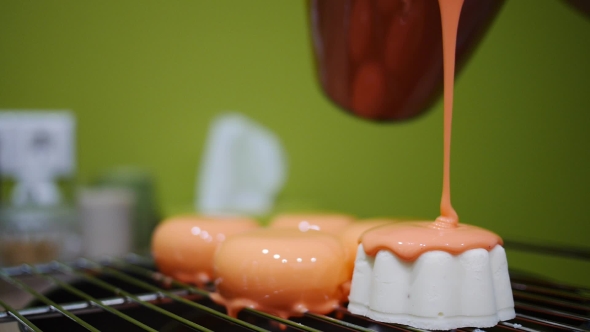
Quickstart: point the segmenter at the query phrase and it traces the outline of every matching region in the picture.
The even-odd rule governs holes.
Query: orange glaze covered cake
[[[217,292],[210,296],[216,302],[227,307],[228,314],[235,317],[240,310],[247,307],[270,313],[284,318],[301,315],[307,311],[323,314],[331,312],[343,301],[345,292],[343,288],[348,281],[347,271],[344,259],[345,251],[339,239],[333,235],[322,232],[303,232],[292,229],[261,229],[233,236],[221,245],[214,258]]]
[[[505,254],[500,236],[481,228],[465,224],[453,225],[440,219],[434,222],[408,222],[385,225],[369,230],[363,234],[357,254],[349,299],[348,309],[353,313],[367,316],[375,320],[435,330],[445,330],[463,327],[492,327],[499,321],[515,318],[514,307]]]
[[[213,255],[219,244],[232,235],[259,228],[258,222],[254,219],[235,217],[211,217],[192,215],[174,217],[164,221],[156,228],[152,236],[151,251],[157,267],[163,273],[183,282],[201,285],[213,280]]]
[[[460,224],[458,216],[451,204],[450,177],[450,151],[456,40],[463,0],[439,0],[443,35],[444,83],[444,142],[443,191],[441,199],[441,215],[433,222],[407,222],[386,225],[371,229],[363,234],[357,252],[350,292],[348,309],[353,313],[367,316],[375,320],[434,330],[448,330],[463,327],[492,327],[500,321],[512,319],[515,314],[507,261],[502,240],[497,234],[475,226]]]
[[[269,226],[270,228],[285,229],[297,229],[303,232],[313,230],[326,232],[331,234],[338,235],[349,225],[356,219],[350,215],[342,214],[282,214],[273,219]]]

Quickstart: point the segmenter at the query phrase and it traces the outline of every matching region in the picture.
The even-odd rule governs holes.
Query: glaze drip
[[[439,0],[443,37],[444,88],[444,155],[443,178],[443,189],[440,208],[441,212],[441,216],[436,220],[440,224],[448,224],[456,228],[459,220],[458,216],[451,203],[450,174],[451,131],[452,127],[453,100],[454,94],[455,56],[457,34],[460,16],[464,0]]]
[[[482,248],[490,251],[497,245],[502,245],[502,240],[497,234],[475,226],[459,224],[459,217],[451,203],[450,172],[451,130],[452,122],[456,40],[460,16],[464,0],[439,0],[443,37],[444,89],[444,150],[443,173],[443,187],[440,206],[440,216],[433,222],[406,222],[376,228],[364,234],[361,240],[365,251],[368,255],[375,256],[379,250],[389,250],[402,259],[408,261],[414,261],[423,253],[428,251],[441,250],[456,255],[472,249]]]

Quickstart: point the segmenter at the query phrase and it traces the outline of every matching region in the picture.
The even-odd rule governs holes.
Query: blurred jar
[[[22,264],[32,264],[48,262],[57,259],[66,260],[76,258],[81,252],[81,244],[77,222],[77,214],[75,208],[66,206],[45,207],[39,206],[24,206],[20,207],[4,206],[0,210],[0,264],[7,266]]]
[[[424,113],[442,92],[442,38],[439,6],[437,0],[311,0],[308,7],[317,74],[322,89],[329,99],[343,109],[359,117],[380,121],[396,121],[412,118]],[[479,42],[504,1],[500,0],[465,0],[460,20],[457,43],[457,70],[469,56],[470,52]]]
[[[101,174],[93,183],[94,187],[106,189],[110,188],[128,190],[133,196],[132,218],[130,226],[131,238],[132,244],[130,250],[140,253],[149,251],[151,235],[155,227],[161,219],[158,207],[155,182],[151,173],[140,168],[131,166],[122,167],[107,170]]]
[[[84,188],[78,191],[78,205],[83,246],[82,251],[85,257],[92,258],[98,258],[105,256],[122,257],[127,254],[132,250],[133,244],[132,227],[133,213],[135,202],[134,193],[129,190],[121,188],[111,188],[90,187]]]

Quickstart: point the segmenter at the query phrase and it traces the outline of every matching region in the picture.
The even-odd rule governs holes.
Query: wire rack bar
[[[48,318],[61,316],[61,314],[52,309],[50,306],[39,306],[41,307],[30,308],[19,310],[17,312],[24,316],[37,318]],[[88,313],[100,311],[100,308],[92,306],[88,301],[82,301],[80,302],[73,302],[61,305],[63,308],[69,311],[79,313]],[[129,301],[123,297],[115,297],[111,298],[99,300],[100,303],[106,306],[116,307],[131,306],[136,306],[137,304]],[[162,302],[161,298],[158,294],[152,293],[147,294],[135,295],[144,302],[156,303],[154,302]],[[0,312],[0,323],[3,323],[13,321],[10,315],[6,312]],[[183,296],[187,296],[186,291],[173,291],[178,295]]]
[[[39,293],[29,286],[21,281],[17,279],[11,277],[5,274],[0,271],[0,277],[11,284],[34,296],[38,300],[46,304],[53,310],[57,311],[66,317],[80,325],[89,331],[94,332],[99,332],[99,330],[65,309],[60,305],[54,302],[45,296]]]
[[[372,325],[378,327],[396,330],[397,331],[410,332],[411,327],[404,328],[404,326],[375,321],[374,321],[369,318],[365,316],[357,316],[350,313],[347,309],[342,307],[337,309],[336,308],[336,312],[344,317],[354,317],[359,320],[361,320],[366,324],[370,326]]]
[[[521,320],[527,322],[537,323],[537,324],[546,326],[551,327],[557,329],[572,331],[580,332],[589,331],[586,329],[580,328],[573,326],[543,319],[522,314],[517,314],[517,320]]]
[[[349,317],[353,317],[359,319],[371,324],[382,326],[386,328],[393,329],[405,332],[428,332],[428,330],[425,330],[403,325],[387,323],[375,321],[367,317],[363,316],[358,316],[351,313],[344,307],[340,307],[335,310],[340,315]]]
[[[203,290],[175,280],[160,273],[149,270],[132,263],[130,264],[120,260],[112,260],[110,264],[127,269],[132,272],[145,277],[168,285],[172,285],[185,290],[191,293],[197,294],[202,296],[209,297],[210,292]],[[251,313],[297,329],[308,332],[321,332],[320,330],[314,329],[301,324],[266,313],[249,308],[244,308],[244,310]],[[235,319],[206,307],[208,310],[212,310],[216,315],[221,314],[225,317],[227,317],[233,321]],[[191,301],[189,305],[194,306],[198,304]],[[261,329],[250,324],[248,324],[254,328]],[[148,285],[151,289],[154,286]],[[155,286],[154,289],[158,289]]]
[[[562,311],[534,305],[517,301],[515,301],[515,307],[518,309],[533,311],[542,314],[549,315],[554,317],[565,318],[571,320],[577,321],[581,323],[590,322],[590,317],[575,314]]]
[[[95,306],[120,318],[129,322],[146,331],[154,332],[158,332],[158,331],[129,316],[110,306],[104,305],[100,301],[89,295],[77,289],[69,284],[62,281],[49,274],[45,274],[41,272],[37,269],[31,265],[31,270],[33,275],[40,276],[49,280],[65,290],[87,301],[90,306]]]
[[[317,320],[323,321],[329,323],[333,325],[339,326],[350,329],[363,332],[374,332],[374,330],[372,329],[367,328],[354,324],[337,319],[323,315],[316,314],[308,312],[304,315],[306,316]]]
[[[112,292],[116,295],[120,295],[127,300],[132,301],[140,305],[166,316],[174,320],[178,321],[199,331],[208,332],[213,331],[204,327],[166,310],[149,302],[142,301],[140,298],[132,294],[101,280],[87,273],[79,272],[64,264],[60,264],[60,269],[61,271],[79,276],[85,279],[89,282],[99,287]],[[161,296],[158,292],[158,300]]]
[[[537,332],[539,332],[541,331],[537,330],[524,326],[523,326],[520,324],[508,322],[500,322],[498,326],[499,327],[515,331]]]
[[[321,331],[290,320],[279,317],[260,311],[250,308],[244,308],[243,310],[252,314],[271,320],[284,326],[288,326],[302,331],[311,332],[323,332]]]
[[[101,266],[100,264],[88,260],[86,261],[93,265],[88,267],[89,269],[104,273],[126,282],[150,291],[160,294],[176,301],[199,309],[208,313],[209,314],[225,320],[231,323],[245,327],[255,331],[264,332],[270,332],[267,330],[231,317],[225,314],[198,303],[190,301],[167,291],[161,288],[153,286],[110,267]]]
[[[199,331],[210,331],[209,329],[166,310],[157,305],[170,302],[178,302],[198,309],[212,316],[254,331],[267,332],[267,330],[244,321],[236,319],[196,301],[209,297],[210,291],[179,282],[160,273],[143,267],[153,265],[153,261],[142,256],[131,254],[125,260],[117,259],[108,259],[99,263],[84,258],[68,263],[55,262],[32,266],[25,265],[0,269],[0,278],[32,295],[45,306],[20,310],[15,310],[0,300],[0,306],[6,310],[0,312],[0,322],[16,321],[34,331],[42,331],[29,320],[50,317],[67,317],[90,331],[99,331],[74,314],[104,311],[114,315],[147,331],[157,331],[138,320],[123,313],[120,309],[128,307],[142,306]],[[590,331],[590,293],[587,289],[564,286],[540,280],[517,277],[512,280],[517,318],[512,321],[499,323],[495,329],[504,330],[534,332],[549,329],[553,330]],[[311,313],[305,313],[305,319],[313,326],[313,321],[324,324],[329,324],[339,331],[351,330],[366,332],[378,330],[382,327],[401,331],[424,332],[428,331],[400,325],[376,322],[365,317],[353,315],[341,306],[336,311],[336,318],[329,316]],[[64,290],[84,300],[65,304],[57,304],[19,280],[18,277],[28,275],[48,279]],[[113,293],[115,297],[104,299],[98,299],[55,277],[56,272],[81,278],[92,284]],[[273,315],[249,308],[244,308],[245,312],[273,321],[283,327],[288,327],[307,332],[316,332],[321,331],[293,320],[283,319]],[[133,294],[99,278],[109,276],[150,292],[145,294]],[[460,329],[455,332],[480,332],[480,329]],[[139,279],[139,277],[156,282],[158,287]]]
[[[9,315],[22,325],[28,327],[31,331],[35,332],[39,332],[43,331],[36,326],[20,313],[13,308],[9,305],[1,300],[0,301],[0,306],[7,310],[8,314]]]

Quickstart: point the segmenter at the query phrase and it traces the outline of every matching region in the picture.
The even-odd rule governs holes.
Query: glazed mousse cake
[[[358,248],[352,281],[348,308],[352,313],[366,316],[378,321],[402,324],[425,329],[445,330],[463,327],[492,327],[499,321],[515,318],[514,307],[506,257],[500,237],[484,229],[468,225],[460,225],[450,228],[438,222],[409,222],[387,225],[375,228],[365,233]]]
[[[255,229],[260,227],[257,221],[249,218],[235,217],[216,217],[193,215],[184,215],[167,219],[158,225],[152,236],[151,250],[156,265],[161,272],[183,282],[194,284],[201,286],[213,280],[213,255],[219,244],[231,236],[246,231]]]
[[[443,191],[441,201],[441,215],[433,222],[410,222],[387,225],[375,228],[363,234],[357,253],[351,287],[348,309],[353,313],[367,316],[378,321],[402,324],[425,329],[446,330],[464,327],[492,327],[500,321],[514,319],[515,313],[507,262],[502,240],[498,235],[485,229],[459,223],[459,218],[451,204],[450,177],[450,158],[456,39],[463,0],[439,0],[443,37],[444,83],[444,144]]]
[[[211,293],[211,297],[216,303],[226,306],[229,315],[235,317],[240,310],[247,307],[270,313],[283,318],[294,316],[300,316],[309,311],[321,314],[326,314],[334,310],[344,302],[349,280],[344,258],[345,251],[339,239],[335,236],[325,232],[318,231],[302,232],[296,229],[261,229],[232,236],[219,247],[214,259],[216,293]]]

